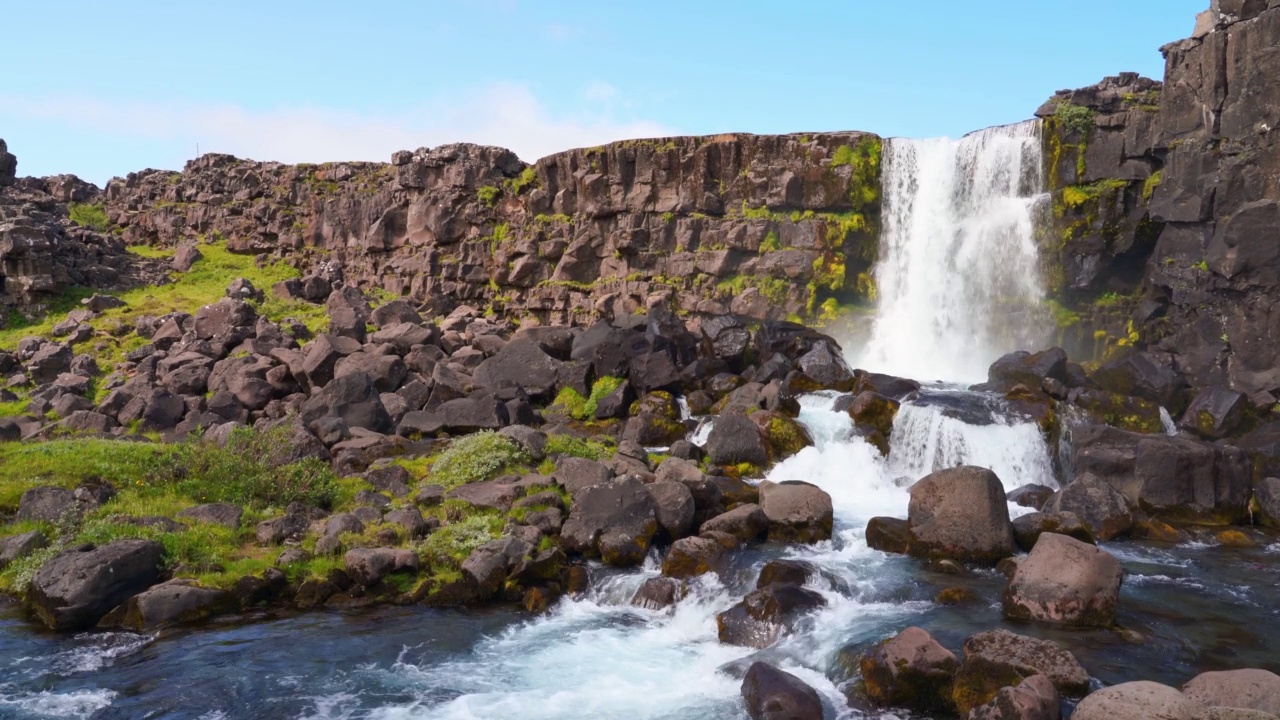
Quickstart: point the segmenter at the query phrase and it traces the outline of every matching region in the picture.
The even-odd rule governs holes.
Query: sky
[[[560,150],[629,138],[731,132],[773,133],[858,130],[908,137],[952,136],[1028,118],[1057,89],[1084,86],[1126,69],[1160,79],[1164,70],[1158,46],[1188,36],[1207,0],[828,0],[803,3],[731,1],[485,0],[244,1],[62,0],[10,3],[3,13],[6,58],[0,65],[0,135],[19,159],[19,175],[74,173],[97,184],[142,168],[178,169],[199,151],[286,162],[388,160],[392,151],[467,141],[511,147],[527,162]]]

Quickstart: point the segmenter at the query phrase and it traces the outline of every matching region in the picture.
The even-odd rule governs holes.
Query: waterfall
[[[875,272],[880,308],[864,353],[858,360],[860,367],[923,380],[982,381],[991,362],[1010,350],[1041,347],[1048,338],[1034,233],[1036,214],[1044,206],[1042,153],[1039,121],[977,131],[957,141],[893,139],[887,143],[884,157],[881,256]]]

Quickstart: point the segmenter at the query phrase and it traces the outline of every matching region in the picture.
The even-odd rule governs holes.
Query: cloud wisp
[[[586,94],[594,106],[575,112],[552,112],[527,86],[501,82],[466,95],[441,99],[392,113],[367,112],[321,106],[256,109],[234,104],[183,102],[129,102],[90,97],[0,95],[0,115],[42,121],[103,134],[188,145],[193,155],[198,142],[200,152],[224,152],[247,158],[295,163],[355,160],[386,161],[393,151],[458,142],[471,142],[511,148],[526,162],[573,147],[591,146],[617,140],[670,135],[674,132],[656,121],[619,119],[601,92],[602,85],[589,87]]]

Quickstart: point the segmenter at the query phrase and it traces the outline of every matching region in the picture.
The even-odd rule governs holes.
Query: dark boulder
[[[988,372],[988,383],[999,391],[1006,391],[1019,384],[1034,390],[1040,389],[1045,379],[1050,379],[1065,383],[1067,378],[1067,353],[1060,348],[1055,347],[1038,353],[1019,351],[1004,355],[991,365]]]
[[[1092,530],[1074,512],[1033,512],[1015,518],[1012,522],[1016,543],[1022,549],[1028,552],[1033,549],[1040,536],[1046,533],[1055,533],[1069,536],[1086,543],[1096,544],[1096,538]]]
[[[48,539],[40,530],[33,530],[27,532],[0,538],[0,571],[13,562],[29,555],[37,550],[48,547],[49,543]]]
[[[1159,404],[1176,416],[1181,413],[1186,405],[1187,385],[1184,379],[1149,353],[1135,352],[1124,357],[1106,362],[1090,375],[1090,380],[1100,389],[1121,395],[1135,396]]]
[[[681,600],[687,592],[685,585],[678,580],[668,577],[654,577],[646,580],[632,597],[630,604],[652,610],[660,610],[672,606]]]
[[[493,540],[478,547],[470,553],[462,565],[464,576],[473,584],[480,599],[488,599],[497,594],[513,569],[529,553],[529,547],[519,539],[507,536]]]
[[[116,541],[100,547],[87,546],[63,552],[46,562],[36,573],[29,590],[27,600],[37,616],[51,628],[57,630],[80,630],[92,627],[107,613],[130,597],[155,584],[160,577],[164,548],[160,543],[147,540],[130,539]]]
[[[787,559],[777,559],[767,562],[762,568],[755,587],[760,588],[777,584],[803,585],[818,572],[814,566],[804,561]]]
[[[790,626],[803,614],[826,605],[826,601],[820,593],[796,585],[786,584],[772,584],[752,591],[741,601],[729,609],[717,615],[718,636],[722,643],[757,648],[764,648],[773,645]]]
[[[673,541],[687,536],[694,530],[695,510],[695,501],[692,493],[687,486],[679,482],[655,482],[646,486],[656,505],[656,515],[662,537],[668,541]]]
[[[234,530],[239,528],[243,512],[240,506],[228,503],[210,503],[188,508],[177,513],[178,518],[188,518],[192,520],[220,525]]]
[[[393,428],[391,419],[380,399],[380,395],[372,378],[365,373],[353,373],[336,378],[303,405],[301,416],[304,422],[311,422],[326,416],[338,417],[350,428],[362,428],[381,433],[391,432]]]
[[[1027,484],[1018,487],[1007,493],[1007,500],[1019,506],[1039,510],[1053,497],[1055,490],[1048,486],[1036,484]]]
[[[357,548],[347,552],[343,559],[346,572],[357,584],[367,587],[375,586],[387,575],[401,571],[417,571],[419,563],[417,554],[413,550],[390,548]]]
[[[559,363],[551,357],[536,343],[531,340],[512,340],[493,356],[480,363],[473,373],[474,384],[493,395],[518,387],[532,400],[549,400],[554,395],[559,381]]]
[[[65,516],[81,514],[85,509],[77,500],[73,491],[68,489],[49,486],[29,488],[21,495],[16,519],[20,521],[37,521],[58,524]]]
[[[140,632],[148,632],[168,627],[201,621],[219,612],[231,609],[233,601],[230,595],[224,590],[200,587],[192,581],[176,580],[154,586],[132,597],[103,620],[104,625],[117,626]]]
[[[732,536],[745,543],[757,542],[764,539],[770,527],[769,520],[759,505],[749,503],[739,505],[733,509],[716,516],[704,522],[700,528],[700,533],[721,532]]]
[[[705,449],[711,462],[723,466],[732,466],[744,463],[759,467],[765,466],[770,458],[768,446],[757,425],[744,415],[723,415],[715,420],[705,445]]]
[[[630,477],[623,477],[587,487],[575,494],[572,509],[561,530],[561,545],[567,551],[600,558],[608,565],[627,566],[641,564],[647,553],[652,539],[658,530],[657,504],[643,483]]]
[[[824,716],[821,700],[816,691],[795,676],[763,662],[753,662],[744,677],[741,690],[750,720],[821,720]]]
[[[1133,525],[1133,516],[1126,497],[1109,484],[1091,473],[1082,473],[1055,494],[1044,506],[1045,512],[1060,513],[1072,513],[1086,524],[1096,539],[1104,541],[1127,535]],[[1076,533],[1062,532],[1080,538]]]
[[[964,715],[974,708],[991,702],[1002,688],[1016,686],[1026,679],[1037,675],[1045,677],[1056,691],[1071,697],[1081,697],[1088,693],[1090,688],[1089,674],[1069,651],[1052,641],[1023,636],[1002,629],[978,633],[966,640],[964,647],[964,659],[956,673],[953,690],[953,699],[959,712]]]
[[[1180,427],[1208,440],[1220,439],[1233,433],[1243,422],[1249,407],[1248,398],[1242,393],[1221,386],[1215,386],[1202,389],[1197,393],[1178,423]]]
[[[910,545],[910,530],[908,521],[903,519],[887,517],[873,517],[868,523],[866,531],[866,541],[869,547],[884,552],[896,554],[906,554]]]
[[[719,565],[727,549],[717,538],[696,536],[677,540],[671,546],[663,560],[662,571],[665,577],[680,579],[692,578],[718,569]]]

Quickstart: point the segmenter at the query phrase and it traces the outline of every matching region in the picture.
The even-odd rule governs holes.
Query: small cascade
[[[961,139],[889,140],[884,155],[881,254],[874,274],[880,299],[878,313],[865,353],[855,361],[859,367],[923,380],[984,381],[989,363],[1010,350],[1042,346],[1048,338],[1048,321],[1041,307],[1043,292],[1038,279],[1038,257],[1034,234],[1037,214],[1044,205],[1040,122],[1031,122],[979,131]]]

